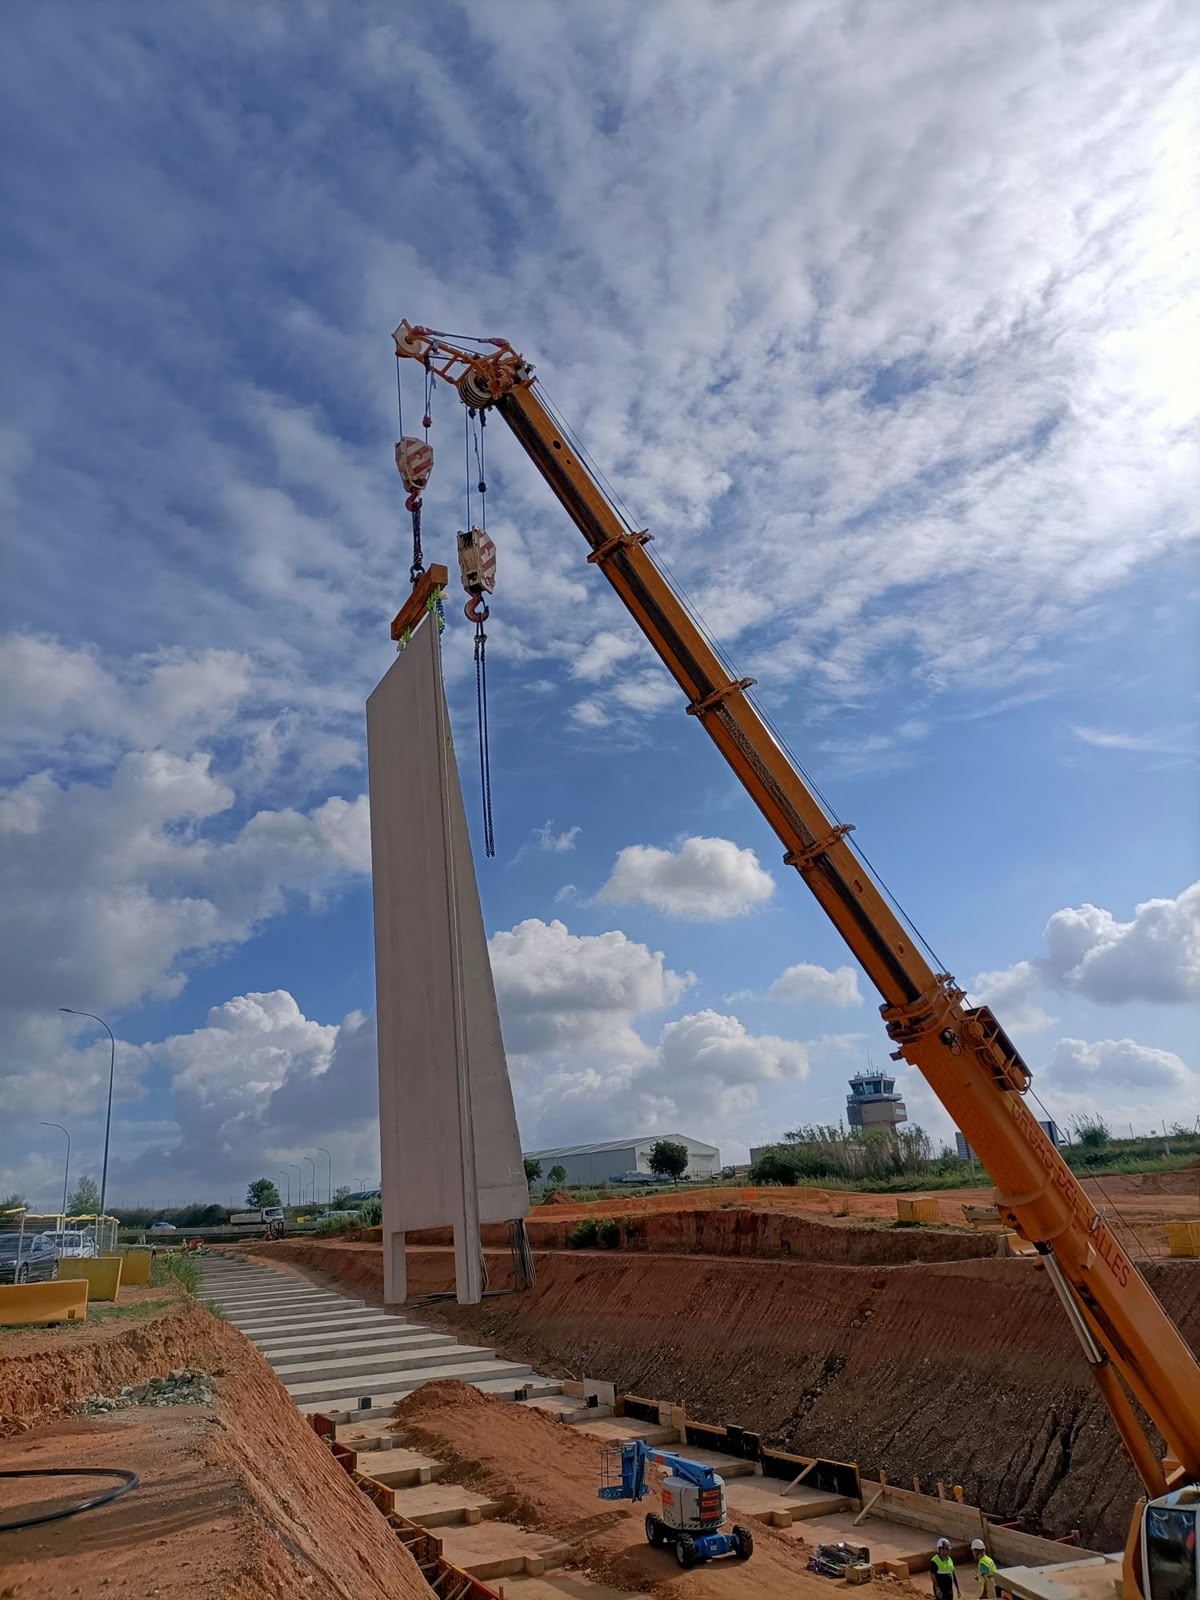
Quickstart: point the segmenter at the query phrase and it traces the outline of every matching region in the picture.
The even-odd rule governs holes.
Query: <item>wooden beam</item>
[[[885,1486],[881,1486],[877,1491],[863,1506],[852,1522],[852,1526],[857,1527],[870,1513],[875,1505],[882,1497],[885,1491]]]
[[[428,613],[430,602],[436,590],[445,591],[448,580],[448,570],[444,565],[433,564],[417,581],[410,595],[392,621],[390,635],[394,641],[401,642],[406,634],[411,634]]]

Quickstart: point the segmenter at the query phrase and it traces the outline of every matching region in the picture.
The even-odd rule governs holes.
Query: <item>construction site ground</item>
[[[717,1464],[728,1476],[730,1516],[752,1528],[756,1547],[749,1562],[726,1559],[683,1572],[670,1552],[650,1549],[643,1528],[645,1510],[656,1498],[661,1469],[651,1468],[655,1494],[640,1506],[598,1500],[602,1450],[615,1439],[664,1433],[618,1417],[603,1425],[566,1425],[543,1414],[538,1404],[508,1405],[458,1383],[439,1383],[425,1387],[398,1405],[394,1422],[338,1431],[362,1449],[360,1468],[371,1473],[376,1439],[387,1449],[397,1440],[440,1466],[457,1487],[442,1491],[448,1500],[471,1490],[507,1511],[469,1527],[439,1528],[447,1557],[480,1573],[510,1600],[573,1596],[684,1595],[702,1600],[813,1598],[828,1593],[829,1581],[806,1570],[816,1539],[803,1523],[778,1531],[758,1520],[764,1479],[739,1475],[749,1464],[721,1458]],[[510,1570],[526,1554],[546,1563],[548,1571],[532,1579]],[[784,1496],[785,1484],[767,1486],[775,1505],[804,1504],[804,1491]],[[912,1529],[878,1529],[909,1549],[916,1541]],[[889,1583],[896,1593],[913,1592],[908,1582]],[[407,1490],[400,1490],[396,1508],[405,1512]],[[487,1564],[510,1572],[480,1570]]]
[[[0,1593],[12,1600],[62,1600],[113,1594],[129,1600],[155,1596],[194,1600],[262,1600],[302,1594],[310,1600],[384,1600],[384,1596],[428,1600],[428,1591],[412,1561],[373,1506],[359,1494],[300,1416],[271,1370],[242,1336],[180,1293],[131,1290],[122,1306],[151,1305],[146,1314],[110,1317],[82,1326],[23,1331],[0,1341],[0,1462],[5,1470],[112,1465],[139,1473],[141,1486],[97,1511],[19,1531],[0,1532]],[[61,1414],[82,1396],[116,1391],[185,1366],[211,1375],[217,1380],[211,1405],[162,1408],[139,1405],[97,1416]],[[96,1479],[0,1480],[0,1523],[97,1491]]]
[[[408,1249],[410,1294],[435,1297],[412,1312],[551,1375],[602,1378],[621,1391],[682,1403],[696,1419],[751,1428],[786,1450],[858,1461],[866,1475],[934,1492],[938,1482],[962,1487],[967,1500],[1055,1539],[1078,1531],[1087,1546],[1110,1550],[1122,1544],[1137,1487],[1059,1307],[1036,1261],[997,1258],[994,1237],[961,1229],[901,1229],[858,1223],[872,1264],[847,1264],[836,1242],[846,1220],[796,1212],[805,1229],[803,1244],[788,1257],[693,1253],[680,1249],[535,1249],[538,1283],[532,1292],[512,1295],[509,1256],[500,1248],[486,1251],[491,1295],[473,1309],[453,1304],[453,1255],[433,1244]],[[254,1247],[264,1257],[353,1287],[364,1300],[382,1302],[382,1247],[370,1241],[290,1241]],[[1193,1348],[1200,1350],[1200,1262],[1140,1258],[1145,1272]],[[1191,1171],[1156,1179],[1166,1193],[1138,1178],[1103,1180],[1111,1199],[1128,1215],[1140,1194],[1144,1226],[1150,1213],[1188,1214],[1197,1175]],[[677,1219],[661,1203],[666,1196],[640,1202],[668,1238],[678,1237]],[[783,1189],[754,1213],[768,1220],[796,1201]],[[938,1259],[945,1240],[975,1245],[973,1259]],[[926,1259],[891,1253],[896,1240],[921,1239]],[[696,1214],[695,1197],[680,1191],[680,1214]],[[858,1196],[881,1207],[895,1196]]]

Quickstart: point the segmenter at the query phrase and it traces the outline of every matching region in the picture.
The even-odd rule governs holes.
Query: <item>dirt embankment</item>
[[[435,1314],[458,1333],[551,1372],[608,1379],[622,1391],[683,1403],[700,1420],[737,1423],[795,1451],[853,1460],[906,1486],[916,1474],[931,1492],[938,1480],[962,1485],[968,1500],[1056,1537],[1078,1528],[1091,1546],[1115,1548],[1123,1541],[1137,1486],[1045,1276],[1028,1261],[1006,1260],[878,1267],[571,1251],[539,1253],[537,1289],[525,1295],[489,1299],[475,1309],[439,1301]],[[381,1294],[382,1257],[376,1246],[287,1242],[267,1248],[309,1268],[328,1271],[372,1298]],[[1194,1349],[1200,1351],[1200,1264],[1182,1261],[1149,1266],[1151,1282]],[[412,1294],[453,1286],[450,1252],[410,1251]],[[492,1286],[507,1283],[502,1256],[488,1255]]]
[[[0,1350],[0,1406],[20,1433],[3,1445],[6,1468],[116,1465],[139,1473],[141,1486],[110,1505],[68,1520],[3,1534],[4,1584],[16,1600],[47,1600],[116,1592],[130,1600],[271,1600],[300,1593],[312,1600],[419,1600],[429,1594],[415,1565],[375,1508],[360,1494],[302,1419],[272,1372],[247,1340],[191,1301],[176,1301],[144,1321],[117,1319],[79,1329],[48,1330],[13,1337]],[[214,1405],[156,1409],[142,1405],[99,1417],[52,1417],[78,1397],[148,1380],[181,1365],[201,1369],[217,1378]],[[38,1480],[2,1480],[1,1522],[94,1490],[98,1480],[68,1479],[50,1489]]]
[[[602,1502],[598,1499],[602,1447],[598,1442],[527,1409],[496,1400],[460,1383],[436,1383],[417,1391],[396,1408],[395,1430],[404,1441],[428,1451],[452,1466],[456,1480],[469,1483],[496,1498],[512,1498],[521,1523],[570,1543],[589,1572],[618,1587],[663,1596],[687,1595],[690,1600],[759,1600],[787,1596],[791,1600],[826,1600],[829,1582],[805,1570],[811,1548],[803,1541],[754,1523],[755,1552],[747,1564],[729,1558],[683,1573],[669,1552],[651,1550],[644,1537],[643,1518],[648,1506],[657,1504],[657,1495],[642,1504]],[[905,1584],[896,1587],[906,1598],[917,1593]],[[661,1472],[650,1469],[656,1488]]]

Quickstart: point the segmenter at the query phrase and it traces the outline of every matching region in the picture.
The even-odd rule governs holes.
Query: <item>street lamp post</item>
[[[108,1033],[110,1038],[110,1074],[108,1094],[102,1175],[100,1195],[100,1217],[106,1214],[106,1193],[110,1138],[114,1075],[115,1071],[115,1038],[107,1022],[94,1014],[66,1007],[59,1007],[60,1012],[87,1017],[100,1023]]]
[[[315,1174],[316,1166],[314,1158],[306,1155],[301,1157],[302,1161],[306,1161],[312,1166],[312,1177],[311,1198],[314,1205],[316,1204],[315,1181]]]
[[[323,1147],[316,1147],[318,1152],[326,1155],[328,1164],[327,1193],[327,1204],[332,1206],[332,1157],[329,1151]]]
[[[294,1163],[289,1163],[289,1168],[296,1171],[298,1175],[298,1194],[299,1198],[298,1203],[303,1206],[303,1175],[301,1165]]]
[[[286,1203],[290,1208],[291,1203],[290,1186],[290,1173],[285,1171],[281,1170],[279,1175],[285,1177],[286,1193],[287,1196]]]
[[[42,1121],[41,1125],[54,1127],[63,1132],[67,1140],[64,1176],[62,1213],[65,1219],[69,1184],[69,1176],[71,1141],[69,1130],[57,1123]]]

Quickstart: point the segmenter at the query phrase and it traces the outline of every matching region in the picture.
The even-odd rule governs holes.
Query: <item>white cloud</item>
[[[533,831],[533,841],[536,848],[541,851],[551,853],[564,853],[575,849],[575,841],[581,830],[578,824],[557,833],[553,829],[552,818]]]
[[[1082,742],[1098,748],[1140,753],[1187,756],[1193,756],[1200,752],[1200,737],[1195,726],[1144,732],[1108,731],[1075,725],[1071,731]]]
[[[569,716],[571,721],[579,727],[587,729],[599,729],[607,726],[611,719],[609,713],[595,701],[589,699],[577,702],[570,708]]]
[[[1043,986],[1042,973],[1034,961],[1021,961],[1009,968],[978,974],[971,985],[971,994],[992,1009],[1007,1030],[1039,1031],[1052,1026],[1056,1019],[1045,1011],[1036,1001],[1035,995]]]
[[[1041,1029],[1055,1021],[1037,1004],[1037,993],[1047,990],[1079,995],[1100,1005],[1114,1005],[1138,1001],[1156,1004],[1187,1004],[1200,998],[1200,883],[1193,884],[1174,898],[1155,898],[1136,905],[1131,920],[1121,922],[1108,910],[1088,903],[1059,910],[1050,917],[1044,931],[1047,955],[1017,963],[1010,968],[978,974],[971,986],[971,991],[995,1009],[1001,1021],[1014,1028]]]
[[[615,930],[597,935],[573,935],[561,921],[546,922],[534,918],[492,935],[488,946],[507,1048],[515,1055],[552,1052],[567,1055],[623,1054],[634,1059],[646,1052],[632,1025],[638,1017],[674,1005],[694,980],[666,968],[663,952],[655,952]]]
[[[620,664],[639,654],[645,648],[632,635],[603,630],[594,635],[573,659],[570,668],[572,677],[586,681],[598,681],[608,676]]]
[[[800,963],[788,968],[775,980],[768,991],[768,998],[778,1001],[830,1005],[844,1007],[861,1004],[862,997],[858,987],[858,975],[854,968],[846,966],[831,970],[814,964]]]
[[[1144,1092],[1176,1094],[1182,1097],[1176,1106],[1181,1112],[1200,1104],[1200,1075],[1190,1070],[1178,1055],[1168,1051],[1143,1045],[1127,1038],[1089,1041],[1068,1037],[1057,1041],[1050,1059],[1039,1078],[1039,1088],[1043,1083],[1060,1091],[1086,1090],[1096,1093],[1117,1091],[1135,1096]]]
[[[645,845],[628,846],[620,851],[610,877],[595,896],[598,903],[649,906],[669,916],[691,921],[720,921],[743,915],[762,906],[774,893],[774,880],[761,866],[753,849],[743,849],[725,838],[688,837],[673,851]]]

